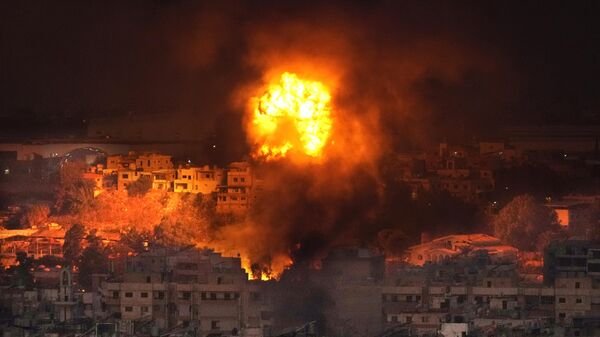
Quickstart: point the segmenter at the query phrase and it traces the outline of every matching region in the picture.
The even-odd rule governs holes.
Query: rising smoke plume
[[[445,88],[460,87],[472,77],[485,75],[494,78],[506,76],[502,64],[492,50],[474,48],[453,33],[417,34],[410,28],[414,23],[395,22],[392,13],[403,8],[390,3],[370,8],[367,12],[355,10],[339,11],[332,7],[320,6],[318,12],[298,12],[281,19],[279,10],[266,11],[260,19],[244,26],[246,48],[243,59],[246,66],[258,74],[239,85],[232,95],[233,108],[244,112],[242,121],[251,151],[259,146],[252,137],[252,124],[247,121],[256,107],[255,97],[263,95],[267,87],[285,72],[292,72],[302,78],[323,83],[332,92],[332,138],[319,160],[297,160],[294,155],[266,162],[256,157],[255,168],[264,179],[261,196],[245,222],[222,228],[222,232],[234,246],[247,246],[253,263],[266,270],[271,267],[277,272],[290,258],[296,263],[308,263],[324,255],[331,246],[341,244],[384,245],[387,250],[411,241],[406,238],[424,231],[440,232],[440,217],[416,218],[406,192],[393,175],[399,171],[388,172],[396,151],[430,144],[453,133],[443,133],[439,125],[450,119],[461,127],[472,128],[480,122],[477,118],[462,118],[452,110],[457,106],[441,107],[439,102],[428,100]],[[470,223],[454,223],[457,229],[467,230]],[[497,87],[493,97],[504,94],[503,89]],[[468,217],[457,217],[456,221],[473,220]],[[467,101],[456,105],[471,108]],[[444,223],[446,231],[454,228]],[[471,111],[460,116],[476,115]]]

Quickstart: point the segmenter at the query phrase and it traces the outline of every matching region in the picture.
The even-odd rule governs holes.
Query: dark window
[[[126,312],[131,312],[133,311],[133,307],[129,306],[126,306],[125,309]]]
[[[147,298],[148,297],[148,293],[146,292],[142,292],[141,295],[142,298]]]
[[[588,266],[588,272],[600,272],[600,263],[589,263]]]
[[[577,298],[576,301],[576,303],[580,304],[581,302],[582,304],[582,299],[581,298]]]
[[[219,322],[218,320],[214,320],[212,321],[211,322],[211,329],[215,330],[219,329]]]
[[[406,319],[406,323],[411,323],[412,321],[412,316],[406,316],[405,321]]]
[[[491,281],[487,281],[487,287],[490,288],[492,287],[492,282]]]
[[[554,297],[552,296],[541,296],[541,304],[554,304]]]
[[[217,297],[216,293],[212,292],[214,293],[210,293],[210,299],[212,300],[216,300],[217,298]]]
[[[575,284],[575,288],[578,289],[580,288],[580,282],[576,282]]]
[[[559,298],[559,303],[566,303],[566,299],[564,298]]]
[[[129,297],[129,298],[133,297],[133,293],[131,292],[126,292],[125,295],[125,297]]]
[[[151,278],[152,277],[148,276],[146,278],[146,283],[151,283]]]
[[[116,299],[117,298],[119,298],[119,291],[113,291],[112,293],[112,297]]]
[[[569,258],[558,258],[557,265],[559,266],[568,267],[566,266],[571,266],[571,259]]]
[[[207,298],[207,294],[206,292],[202,292],[201,294],[201,298],[202,300],[206,300]]]

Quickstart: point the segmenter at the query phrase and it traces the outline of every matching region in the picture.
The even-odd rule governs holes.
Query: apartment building
[[[227,167],[225,180],[226,184],[220,187],[217,196],[217,211],[221,213],[240,213],[246,211],[249,207],[257,194],[257,182],[254,178],[252,169],[248,163],[244,162],[234,162]]]
[[[200,167],[194,167],[178,168],[176,171],[176,177],[173,182],[173,192],[210,194],[218,191],[220,186],[224,184],[224,174],[223,170],[216,167],[211,167],[207,165]]]
[[[126,155],[112,155],[107,157],[107,162],[106,169],[107,173],[122,170],[137,170],[149,172],[157,170],[172,169],[173,165],[170,155],[166,155],[155,153],[142,153],[130,152]]]
[[[272,314],[271,299],[263,290],[264,284],[248,280],[248,276],[242,268],[240,259],[225,257],[210,250],[200,250],[193,248],[176,251],[164,249],[153,250],[130,258],[127,262],[127,269],[121,279],[108,279],[101,284],[101,294],[107,317],[120,317],[120,324],[136,326],[136,322],[151,321],[153,326],[162,332],[177,327],[187,328],[201,336],[213,334],[240,335],[245,331],[265,330],[272,326]]]
[[[147,172],[134,170],[120,170],[116,172],[118,176],[117,185],[117,189],[121,191],[125,191],[129,185],[135,182],[144,176],[152,179],[153,175],[151,172]]]

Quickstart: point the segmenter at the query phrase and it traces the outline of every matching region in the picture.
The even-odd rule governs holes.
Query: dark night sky
[[[431,1],[313,2],[245,2],[129,1],[99,2],[75,1],[3,1],[0,5],[0,116],[4,122],[2,129],[27,134],[32,132],[31,123],[17,123],[23,119],[37,121],[41,129],[63,120],[85,119],[96,116],[160,113],[184,120],[205,119],[237,122],[241,113],[230,104],[232,94],[239,85],[260,78],[261,64],[249,61],[256,52],[256,35],[277,41],[272,46],[303,46],[303,38],[312,41],[311,30],[291,39],[285,35],[288,23],[304,24],[318,34],[323,31],[355,43],[365,55],[364,59],[353,57],[361,66],[349,71],[347,77],[353,80],[371,76],[368,67],[390,54],[398,62],[422,56],[423,51],[411,55],[411,47],[426,41],[436,45],[418,75],[407,86],[431,117],[430,123],[447,124],[447,120],[479,126],[494,122],[517,123],[599,122],[598,86],[594,83],[600,74],[598,34],[598,1]],[[451,81],[439,74],[447,57],[460,71]],[[405,80],[399,75],[387,81],[390,86]]]

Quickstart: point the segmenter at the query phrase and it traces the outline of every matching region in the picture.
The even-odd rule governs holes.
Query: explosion
[[[320,82],[300,79],[296,74],[285,72],[281,76],[278,83],[270,84],[263,96],[253,98],[254,108],[250,135],[258,146],[255,155],[269,160],[284,157],[291,151],[299,152],[311,157],[320,157],[327,142],[332,128],[331,108],[330,104],[331,96],[327,87]]]

